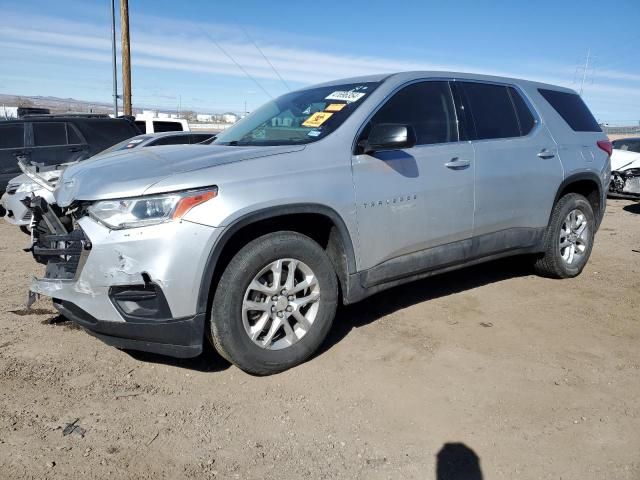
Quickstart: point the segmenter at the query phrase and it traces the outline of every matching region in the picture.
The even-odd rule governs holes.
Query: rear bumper
[[[197,314],[191,317],[158,321],[133,321],[119,322],[105,321],[97,319],[71,302],[53,298],[53,305],[62,315],[108,345],[123,349],[144,351],[181,358],[195,357],[202,352],[205,320],[205,313]]]

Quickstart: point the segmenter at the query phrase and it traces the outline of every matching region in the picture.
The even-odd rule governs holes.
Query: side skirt
[[[439,274],[510,256],[543,252],[543,239],[545,228],[516,228],[484,235],[461,241],[432,248],[395,258],[364,271],[349,275],[344,295],[344,304],[352,304],[381,291],[400,285]]]

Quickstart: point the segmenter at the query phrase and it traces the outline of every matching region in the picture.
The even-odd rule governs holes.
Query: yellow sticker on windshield
[[[331,117],[334,113],[322,112],[317,112],[312,114],[309,118],[302,123],[302,126],[309,127],[319,127]]]
[[[331,112],[337,112],[342,110],[342,109],[347,105],[343,103],[337,104],[333,103],[335,104],[329,104],[325,109],[326,111]]]

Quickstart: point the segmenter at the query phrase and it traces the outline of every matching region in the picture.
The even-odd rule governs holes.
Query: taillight
[[[597,146],[602,150],[607,153],[608,156],[611,156],[613,147],[611,142],[607,140],[601,140],[597,141]]]

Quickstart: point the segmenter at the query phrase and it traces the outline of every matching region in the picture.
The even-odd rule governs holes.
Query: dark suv
[[[131,120],[124,118],[115,118],[91,116],[71,116],[44,115],[0,122],[0,195],[5,191],[8,181],[21,173],[17,162],[21,160],[27,163],[47,165],[56,165],[85,159],[123,140],[140,134],[139,130]]]

